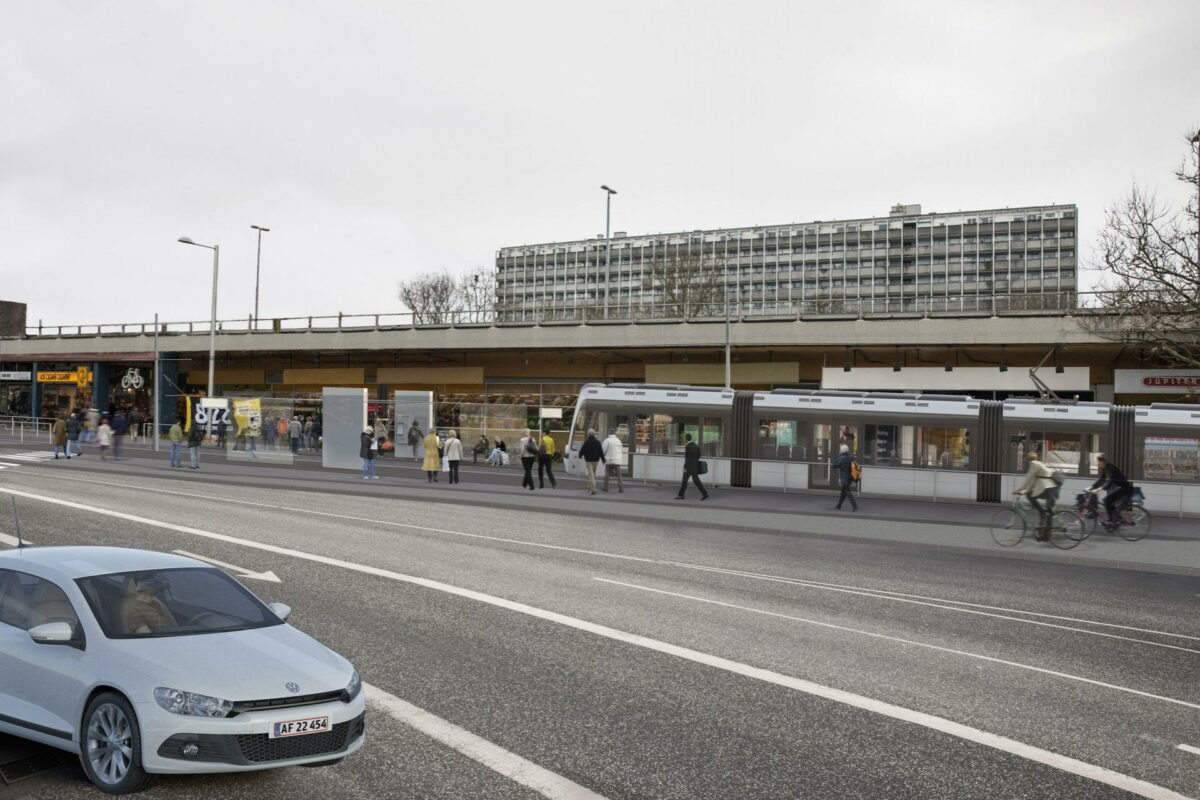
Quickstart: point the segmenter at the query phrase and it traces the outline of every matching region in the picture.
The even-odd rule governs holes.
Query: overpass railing
[[[727,318],[723,298],[712,301],[619,305],[619,300],[607,308],[596,304],[569,307],[461,309],[442,311],[320,315],[266,318],[244,318],[217,320],[217,332],[223,334],[492,327],[511,325],[595,324],[673,322],[716,322]],[[1104,292],[1073,292],[917,297],[862,297],[842,299],[743,301],[731,305],[728,317],[737,322],[770,321],[797,321],[850,318],[949,317],[968,315],[1053,315],[1092,313],[1104,309]],[[75,337],[153,335],[156,325],[153,321],[81,325],[45,325],[41,321],[26,328],[26,337]],[[159,335],[209,333],[209,320],[188,321],[161,321],[157,323]]]

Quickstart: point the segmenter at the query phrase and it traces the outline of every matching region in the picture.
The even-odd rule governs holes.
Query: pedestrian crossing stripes
[[[39,462],[43,461],[54,460],[54,453],[45,451],[33,451],[29,452],[14,454],[6,454],[2,457],[7,460],[13,460],[29,462]]]

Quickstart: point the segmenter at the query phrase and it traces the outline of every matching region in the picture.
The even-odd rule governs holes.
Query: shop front
[[[32,372],[27,369],[6,369],[0,369],[0,416],[30,416],[32,412],[31,404],[32,398]]]
[[[61,418],[76,410],[92,407],[93,389],[95,377],[92,369],[84,365],[60,363],[39,364],[35,375],[37,387],[38,406],[37,415],[43,417]]]

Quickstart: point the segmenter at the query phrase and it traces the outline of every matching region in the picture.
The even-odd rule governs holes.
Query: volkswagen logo
[[[292,693],[299,693],[300,687],[297,683],[293,682],[289,682],[285,685],[287,690]]]

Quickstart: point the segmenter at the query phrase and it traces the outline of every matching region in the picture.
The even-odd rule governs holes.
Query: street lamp
[[[606,192],[606,250],[605,254],[606,258],[605,269],[605,317],[607,318],[608,305],[610,288],[610,277],[609,273],[610,267],[611,217],[611,197],[618,192],[606,185],[599,187]]]
[[[254,318],[256,328],[259,317],[259,281],[261,258],[261,241],[262,233],[271,231],[270,229],[256,225],[249,226],[258,232],[257,254],[256,261],[256,280],[255,295]]]
[[[213,267],[212,292],[210,322],[210,339],[208,373],[208,397],[212,398],[214,394],[215,362],[215,340],[218,278],[219,258],[219,245],[206,245],[195,242],[188,237],[180,237],[177,241],[181,243],[202,247],[212,250],[214,254]]]

